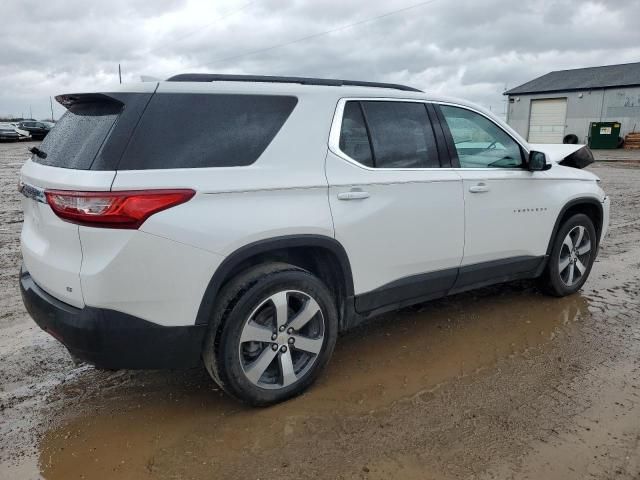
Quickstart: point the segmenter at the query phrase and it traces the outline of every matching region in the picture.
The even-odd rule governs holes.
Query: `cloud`
[[[502,91],[553,70],[640,60],[640,31],[635,20],[640,16],[640,1],[595,2],[571,0],[516,2],[509,0],[440,0],[368,22],[364,20],[416,4],[416,0],[397,0],[384,2],[331,0],[322,1],[264,0],[211,1],[203,0],[111,0],[107,2],[87,2],[83,0],[61,0],[54,2],[24,0],[3,4],[3,24],[0,36],[0,113],[22,114],[32,107],[35,117],[49,116],[48,96],[80,89],[101,89],[117,80],[117,63],[123,64],[124,81],[139,81],[140,75],[168,76],[179,72],[208,72],[316,76],[401,82],[429,91],[469,98],[499,113],[504,110]],[[295,40],[329,30],[334,32],[299,42]],[[340,28],[356,22],[363,22],[351,28]],[[56,115],[64,110],[57,106]]]

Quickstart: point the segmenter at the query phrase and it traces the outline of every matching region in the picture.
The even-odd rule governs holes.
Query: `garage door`
[[[531,105],[529,128],[529,136],[528,141],[531,143],[562,143],[565,128],[567,101],[565,97],[558,99],[532,100]]]

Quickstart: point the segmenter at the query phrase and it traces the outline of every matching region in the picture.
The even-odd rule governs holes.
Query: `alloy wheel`
[[[240,362],[246,378],[254,385],[268,389],[278,389],[288,387],[303,377],[311,368],[317,359],[322,349],[324,341],[325,323],[321,308],[313,298],[304,292],[292,290],[276,292],[263,301],[251,314],[243,326],[239,346]]]
[[[562,282],[567,286],[571,287],[580,281],[587,271],[591,257],[592,244],[588,230],[584,226],[578,225],[573,228],[569,231],[562,244],[558,261],[558,269]]]

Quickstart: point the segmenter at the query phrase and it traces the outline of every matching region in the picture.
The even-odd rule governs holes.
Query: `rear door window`
[[[361,107],[359,102],[352,101],[346,103],[344,109],[339,146],[341,151],[358,162],[369,167],[373,167],[373,162],[369,139]]]
[[[133,170],[246,166],[255,162],[268,146],[286,121],[297,103],[297,97],[286,96],[223,94],[167,94],[153,96],[119,165],[118,170]]]
[[[345,106],[339,146],[342,152],[362,164],[376,168],[439,168],[440,166],[436,143],[430,120],[424,103],[418,102],[386,101],[348,101]]]
[[[115,102],[91,102],[72,105],[56,124],[56,127],[51,130],[38,148],[47,154],[45,159],[34,155],[32,161],[45,165],[56,167],[85,170],[89,170],[102,145],[117,119],[122,109],[122,105]]]

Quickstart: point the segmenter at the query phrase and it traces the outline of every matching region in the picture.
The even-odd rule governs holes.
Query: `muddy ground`
[[[16,282],[20,260],[18,245],[21,217],[16,183],[27,144],[0,144],[0,460],[0,478],[95,479],[284,478],[405,479],[527,479],[640,479],[640,164],[619,162],[593,165],[612,198],[611,230],[583,292],[561,300],[544,297],[529,283],[487,288],[385,316],[373,324],[341,336],[333,362],[317,384],[302,397],[268,409],[248,409],[223,396],[201,368],[187,371],[98,371],[88,366],[75,366],[62,346],[35,326],[23,309]]]

